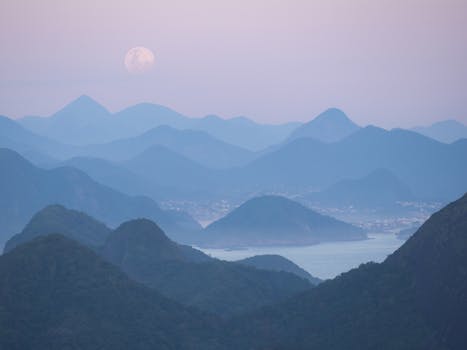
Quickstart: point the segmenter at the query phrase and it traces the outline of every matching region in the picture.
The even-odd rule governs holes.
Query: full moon
[[[147,48],[143,47],[134,47],[127,52],[125,56],[124,63],[127,70],[131,73],[143,73],[151,69],[154,64],[154,55],[152,51]]]

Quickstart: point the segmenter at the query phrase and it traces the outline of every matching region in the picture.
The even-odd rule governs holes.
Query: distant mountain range
[[[377,169],[387,169],[413,192],[414,197],[421,200],[446,202],[467,191],[466,138],[450,144],[441,143],[415,132],[400,129],[386,130],[371,126],[361,128],[347,118],[343,112],[336,109],[327,110],[310,122],[294,128],[261,126],[244,119],[223,120],[215,117],[196,119],[187,118],[164,107],[147,104],[137,105],[111,115],[104,108],[88,97],[83,96],[49,118],[27,118],[16,122],[7,118],[0,118],[0,145],[13,149],[37,164],[50,166],[72,162],[100,182],[108,178],[110,187],[129,194],[140,194],[143,187],[152,198],[178,199],[212,198],[217,196],[247,198],[253,193],[282,192],[301,195],[311,191],[321,191],[343,180],[363,178]],[[271,135],[280,129],[281,137],[271,136],[267,149],[260,152],[252,152],[238,142],[225,137],[230,133],[239,139],[261,139],[261,132]],[[68,146],[26,130],[19,123],[47,136],[47,129],[65,143],[77,138],[81,146]],[[140,168],[152,162],[151,176]],[[81,118],[81,110],[88,112],[88,117]],[[105,138],[113,141],[102,144]],[[92,141],[94,131],[97,139]],[[102,143],[89,145],[93,141]],[[125,178],[130,179],[133,183],[126,182]]]
[[[59,153],[61,155],[70,148],[61,144],[46,137],[37,135],[21,126],[15,121],[4,116],[0,116],[0,147],[12,149],[20,153],[32,161],[36,161],[44,163],[57,161],[53,158]]]
[[[350,135],[361,128],[353,122],[341,110],[334,108],[332,108],[325,111],[312,120],[300,126],[293,131],[287,141],[291,141],[296,139],[305,137],[310,138],[324,142],[334,142],[339,141]]]
[[[122,163],[123,166],[145,179],[160,186],[171,187],[175,188],[179,191],[184,191],[190,193],[194,193],[202,191],[211,191],[216,189],[218,185],[223,185],[221,173],[205,167],[195,162],[188,158],[170,150],[163,146],[155,145],[147,149],[133,158]]]
[[[160,126],[135,137],[119,140],[104,144],[86,146],[79,152],[83,155],[102,158],[115,161],[123,161],[132,158],[153,146],[163,146],[200,164],[212,168],[227,168],[244,165],[250,161],[255,157],[254,153],[238,146],[234,146],[214,138],[205,132],[193,130],[178,130],[168,126]]]
[[[52,233],[60,233],[93,249],[104,258],[119,267],[133,279],[157,290],[163,294],[182,303],[221,315],[226,316],[249,310],[267,304],[275,302],[312,287],[308,281],[316,284],[317,279],[308,278],[287,272],[278,272],[278,268],[264,268],[260,270],[237,263],[220,261],[212,258],[197,250],[185,245],[181,245],[171,241],[155,223],[146,219],[139,219],[126,222],[113,231],[86,214],[58,206],[49,206],[36,214],[21,233],[16,235],[8,241],[4,252],[12,251],[18,246],[39,237]]]
[[[455,120],[447,120],[435,123],[429,126],[422,126],[413,128],[412,130],[419,133],[432,138],[441,142],[447,143],[451,143],[463,138],[466,139],[467,137],[467,126]]]
[[[397,129],[388,131],[374,127],[368,127],[358,130],[343,140],[332,143],[323,143],[310,138],[299,138],[263,154],[244,166],[222,171],[210,169],[173,151],[160,147],[152,147],[152,151],[147,150],[125,165],[129,170],[136,172],[149,162],[159,165],[160,174],[150,177],[156,185],[181,189],[193,186],[205,194],[222,192],[226,195],[233,190],[239,193],[282,190],[290,192],[303,193],[309,188],[324,189],[344,180],[363,178],[380,169],[385,169],[398,179],[399,185],[412,193],[400,197],[428,200],[446,201],[456,197],[467,189],[467,166],[464,160],[467,156],[467,142],[459,141],[449,145],[443,144],[413,132]],[[385,186],[390,184],[386,176]],[[364,181],[374,181],[374,177]],[[154,157],[157,162],[149,160]]]
[[[249,200],[222,218],[208,225],[199,236],[199,242],[195,242],[201,246],[220,247],[229,247],[285,245],[299,245],[314,244],[322,242],[335,241],[358,240],[365,239],[366,235],[362,229],[327,216],[319,214],[290,199],[278,196],[263,196]]]
[[[284,190],[302,192],[308,188],[323,189],[347,178],[361,178],[378,169],[385,168],[391,172],[411,189],[416,198],[447,200],[454,198],[467,191],[467,142],[459,141],[452,144],[444,144],[414,132],[398,129],[389,131],[371,126],[359,130],[339,142],[326,144],[310,138],[297,139],[255,160],[235,173],[237,187],[244,186],[253,190]]]
[[[402,209],[400,202],[408,202],[417,200],[410,188],[399,179],[391,172],[385,169],[377,169],[363,178],[342,180],[326,189],[320,192],[313,193],[307,196],[311,201],[323,206],[345,207],[352,206],[358,208],[375,210],[376,211],[382,210],[384,211],[389,210],[393,211]]]
[[[188,215],[182,212],[164,211],[152,200],[146,197],[135,197],[126,195],[96,182],[84,173],[76,169],[67,167],[45,170],[35,166],[23,158],[17,153],[7,149],[0,149],[0,193],[3,193],[0,197],[0,225],[1,229],[0,246],[4,244],[7,239],[22,229],[35,212],[50,204],[61,204],[74,209],[82,210],[112,226],[115,226],[126,220],[139,217],[145,217],[155,220],[173,237],[182,240],[185,235],[189,235],[200,229],[200,225]]]
[[[204,118],[189,118],[164,106],[144,103],[129,107],[115,114],[111,114],[101,105],[84,94],[48,118],[40,117],[26,117],[19,120],[22,125],[32,131],[51,138],[66,144],[84,145],[111,142],[115,140],[137,136],[158,126],[165,125],[178,129],[190,129],[204,131],[225,142],[252,150],[259,150],[279,142],[286,138],[291,131],[299,125],[298,123],[291,123],[280,125],[266,125],[258,124],[246,118],[235,118],[226,120],[215,116],[208,116]]]

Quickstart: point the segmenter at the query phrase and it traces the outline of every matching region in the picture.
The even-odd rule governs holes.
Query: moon
[[[154,63],[154,56],[153,52],[149,49],[141,46],[132,48],[126,53],[124,61],[125,66],[127,70],[131,73],[140,74],[149,71],[153,67]]]

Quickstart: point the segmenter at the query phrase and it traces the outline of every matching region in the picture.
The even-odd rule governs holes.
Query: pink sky
[[[340,107],[357,123],[407,127],[450,118],[467,122],[467,1],[463,0],[367,0],[282,0],[203,0],[194,1],[114,0],[3,0],[0,4],[0,114],[16,117],[31,114],[48,115],[82,94],[90,95],[114,111],[139,102],[152,102],[166,105],[190,116],[217,114],[223,117],[244,115],[260,122],[281,122],[310,119],[327,107]],[[156,64],[153,70],[145,75],[135,76],[126,71],[123,62],[126,51],[135,46],[146,46],[155,52]]]

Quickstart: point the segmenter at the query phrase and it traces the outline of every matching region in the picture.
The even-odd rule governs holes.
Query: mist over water
[[[272,254],[276,254],[281,255],[289,259],[307,271],[314,276],[323,279],[329,279],[358,266],[363,263],[370,262],[381,262],[389,255],[399,248],[405,242],[397,238],[395,234],[384,233],[386,234],[375,233],[369,235],[369,240],[346,242],[336,242],[324,243],[310,246],[292,247],[250,247],[243,249],[234,250],[218,249],[202,249],[202,251],[209,255],[223,260],[232,261],[238,260],[257,255]]]

